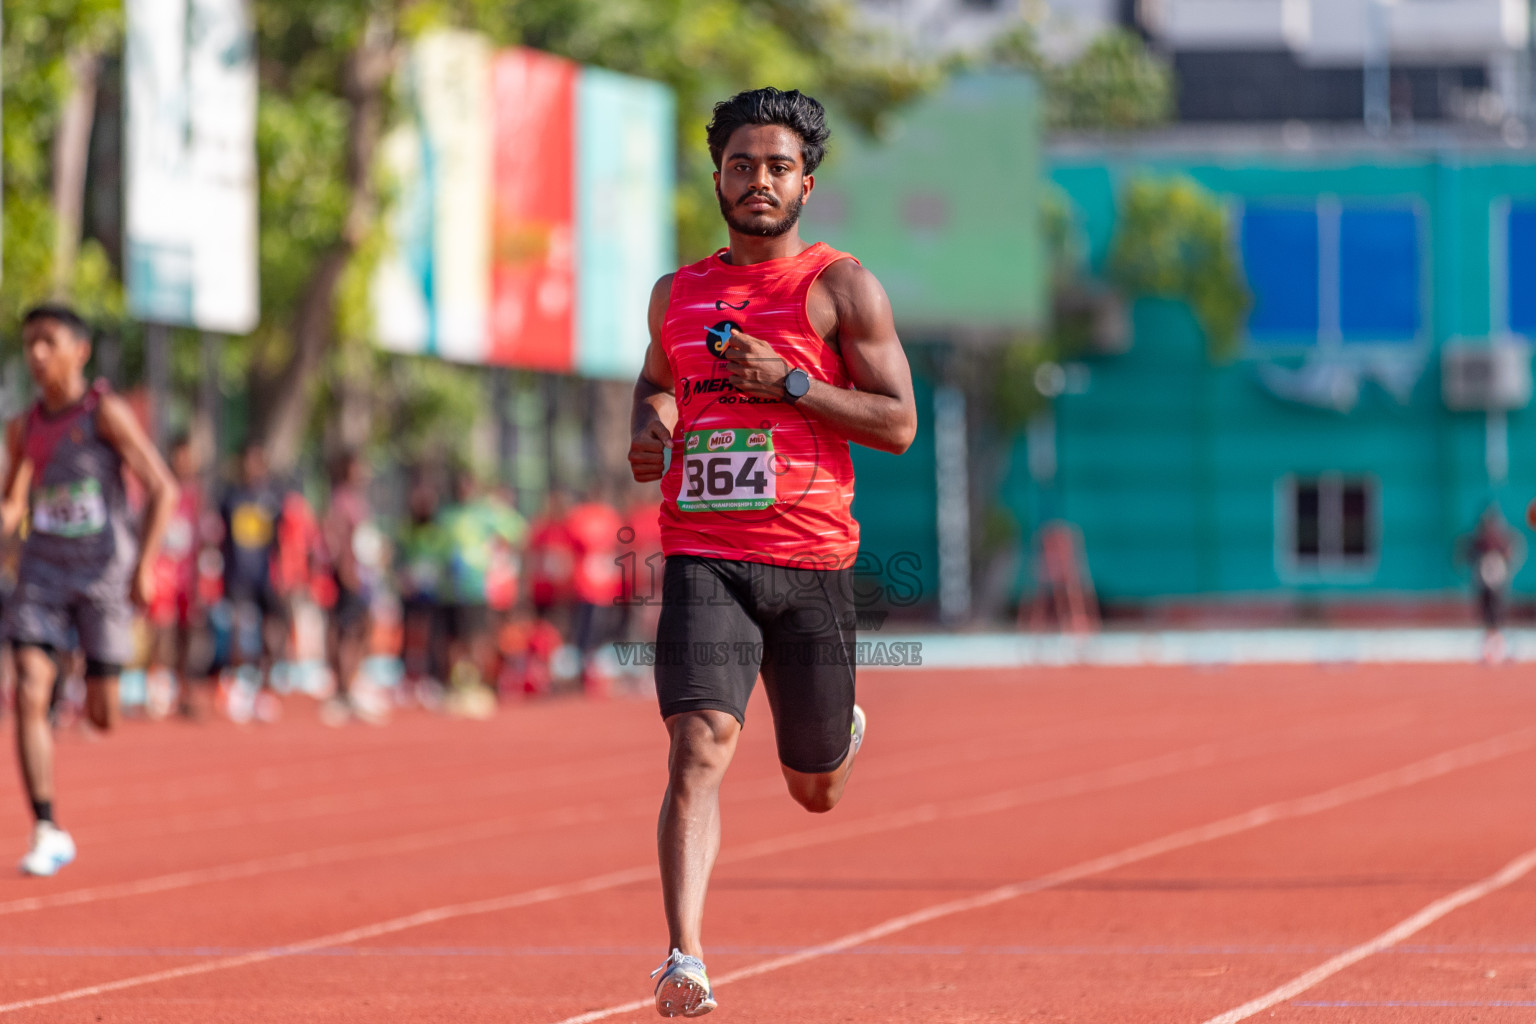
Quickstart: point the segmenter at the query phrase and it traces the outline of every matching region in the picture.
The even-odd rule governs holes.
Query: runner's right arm
[[[671,445],[671,433],[677,419],[672,372],[661,342],[662,328],[670,298],[673,275],[669,274],[660,278],[653,289],[648,314],[650,341],[643,366],[635,387],[632,417],[632,443],[629,455],[634,480],[641,483],[659,480],[664,475],[666,449]]]

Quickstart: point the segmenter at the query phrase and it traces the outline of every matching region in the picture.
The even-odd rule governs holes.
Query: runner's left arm
[[[179,488],[170,470],[134,416],[126,401],[115,395],[107,395],[98,410],[97,421],[102,437],[115,448],[146,490],[149,503],[142,532],[139,559],[134,576],[132,597],[139,604],[147,603],[153,591],[152,568],[167,526],[179,496]]]
[[[8,537],[16,532],[26,514],[33,469],[32,462],[25,457],[23,438],[24,420],[18,418],[7,424],[6,435],[7,461],[4,483],[0,490],[0,535]]]
[[[896,330],[888,296],[874,275],[853,260],[841,260],[824,270],[811,295],[812,322],[830,340],[834,339],[854,389],[841,388],[812,377],[808,393],[795,402],[797,408],[835,428],[851,442],[896,454],[906,451],[916,434],[917,418],[910,369]],[[767,342],[736,330],[726,344],[724,354],[731,363],[731,384],[738,390],[751,396],[781,400],[786,399],[785,378],[791,367]],[[830,321],[828,330],[815,323],[819,313]]]

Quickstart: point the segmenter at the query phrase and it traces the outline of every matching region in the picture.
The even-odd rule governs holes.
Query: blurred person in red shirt
[[[287,488],[282,497],[272,557],[272,580],[277,593],[291,606],[293,601],[306,598],[313,600],[326,610],[334,606],[336,594],[319,521],[312,506],[302,491],[295,486]]]
[[[530,531],[526,554],[531,600],[537,615],[542,620],[551,622],[563,633],[566,606],[570,599],[576,554],[574,541],[566,523],[568,504],[564,492],[557,488],[550,493],[544,512],[534,523]]]
[[[180,712],[187,718],[200,718],[207,709],[207,700],[195,695],[188,664],[194,631],[203,628],[206,612],[201,576],[205,550],[217,537],[211,537],[205,517],[203,489],[200,478],[201,467],[196,447],[188,436],[179,436],[169,449],[169,464],[180,488],[178,502],[172,511],[154,568],[156,588],[146,614],[154,632],[150,660],[150,671],[170,673],[177,685]]]
[[[572,591],[575,602],[575,642],[581,657],[583,687],[591,694],[600,695],[606,692],[607,682],[595,654],[603,643],[613,639],[620,614],[617,604],[623,592],[619,533],[624,527],[624,520],[608,498],[609,489],[600,483],[592,487],[586,500],[572,508],[566,517],[565,524],[574,548]]]

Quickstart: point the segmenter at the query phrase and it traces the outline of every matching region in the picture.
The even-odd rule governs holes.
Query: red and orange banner
[[[387,349],[461,361],[608,377],[626,377],[637,371],[646,347],[646,302],[655,279],[673,268],[673,106],[670,91],[656,83],[594,69],[526,48],[487,52],[482,37],[462,32],[431,33],[414,43],[402,106],[412,114],[392,133],[383,150],[398,191],[388,249],[374,278],[374,305],[378,342]]]
[[[578,64],[525,48],[498,52],[491,67],[493,124],[491,290],[489,363],[551,370],[568,370],[572,367],[576,288],[574,124]]]

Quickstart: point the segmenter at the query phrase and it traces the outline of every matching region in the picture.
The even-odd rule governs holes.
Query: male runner
[[[179,495],[174,478],[125,403],[102,382],[90,385],[83,374],[92,349],[87,326],[70,308],[47,304],[30,310],[23,319],[25,358],[40,396],[29,412],[7,426],[8,467],[4,490],[9,510],[25,503],[30,511],[30,528],[22,552],[16,593],[4,611],[3,632],[16,649],[19,760],[36,822],[31,849],[19,866],[25,874],[48,876],[75,859],[73,839],[54,823],[53,742],[47,715],[56,673],[55,654],[70,647],[75,636],[86,660],[88,716],[97,727],[109,731],[117,719],[117,679],[133,650],[131,603],[146,606],[153,593],[155,563],[162,537]],[[124,463],[139,478],[149,499],[141,539],[132,537],[123,476]]]
[[[657,282],[649,309],[651,343],[635,391],[631,464],[637,482],[662,480],[663,604],[658,630],[656,686],[670,740],[669,781],[658,828],[658,850],[672,953],[657,972],[656,1007],[663,1016],[701,1017],[716,1005],[702,958],[701,926],[707,882],[721,841],[718,790],[733,754],[754,680],[761,671],[770,704],[783,774],[794,799],[811,812],[828,812],[840,799],[863,734],[863,714],[854,704],[852,564],[858,550],[849,441],[896,454],[907,450],[917,423],[910,376],[886,294],[874,277],[849,255],[800,239],[798,221],[829,137],[822,106],[809,96],[765,87],[717,104],[707,134],[720,208],[729,230],[730,246]]]

